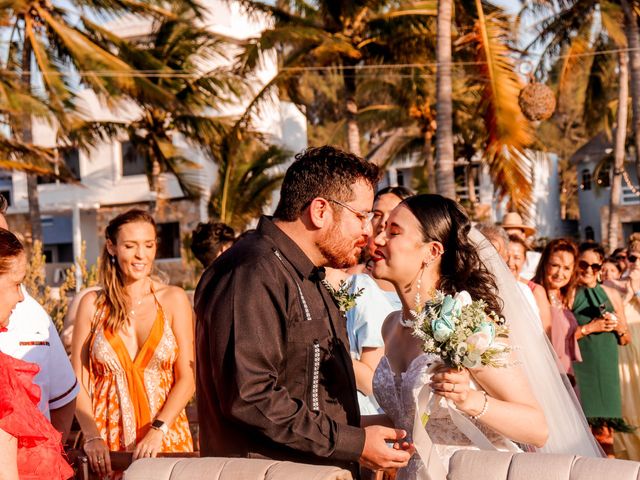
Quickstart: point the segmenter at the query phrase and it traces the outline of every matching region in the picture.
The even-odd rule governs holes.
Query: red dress
[[[39,410],[37,406],[40,398],[40,388],[32,382],[39,369],[37,365],[19,360],[0,352],[0,429],[17,438],[17,452],[18,472],[21,480],[65,480],[73,476],[73,471],[63,457],[60,434]]]

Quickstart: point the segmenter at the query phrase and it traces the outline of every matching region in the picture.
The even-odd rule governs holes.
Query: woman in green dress
[[[578,323],[578,328],[576,333],[583,361],[574,363],[574,369],[584,412],[596,438],[608,456],[613,456],[613,430],[628,431],[630,427],[622,420],[621,398],[618,365],[618,342],[622,345],[630,343],[621,298],[616,291],[600,283],[599,275],[605,255],[602,247],[592,241],[580,245],[578,261],[578,287],[573,304],[573,312]]]

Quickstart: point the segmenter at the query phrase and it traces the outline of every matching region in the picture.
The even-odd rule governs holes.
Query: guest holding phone
[[[629,336],[621,298],[615,290],[601,284],[599,276],[604,258],[604,249],[594,241],[580,244],[578,262],[578,287],[573,304],[573,311],[578,323],[577,337],[583,362],[575,362],[573,366],[580,393],[583,409],[595,436],[607,455],[613,457],[613,431],[630,431],[629,427],[624,421],[622,415],[620,383],[618,368],[618,344],[625,345],[629,343]]]

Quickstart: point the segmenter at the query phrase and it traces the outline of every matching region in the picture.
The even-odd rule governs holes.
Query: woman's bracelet
[[[476,415],[471,415],[470,418],[474,420],[478,420],[479,419],[487,413],[489,405],[488,400],[488,396],[486,392],[482,390],[482,393],[484,397],[484,404],[480,412]]]
[[[102,440],[104,439],[100,436],[93,436],[95,437],[91,437],[85,440],[84,443],[85,445],[93,441],[98,440]]]
[[[589,334],[586,330],[585,326],[582,326],[580,329],[580,331],[583,337],[585,337],[589,335]]]

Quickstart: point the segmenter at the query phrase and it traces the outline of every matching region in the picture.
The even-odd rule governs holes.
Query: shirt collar
[[[288,260],[302,278],[317,281],[324,279],[324,267],[316,267],[313,263],[291,237],[290,237],[274,223],[272,217],[266,216],[262,216],[257,227],[257,231],[261,234],[269,237],[283,256]]]

